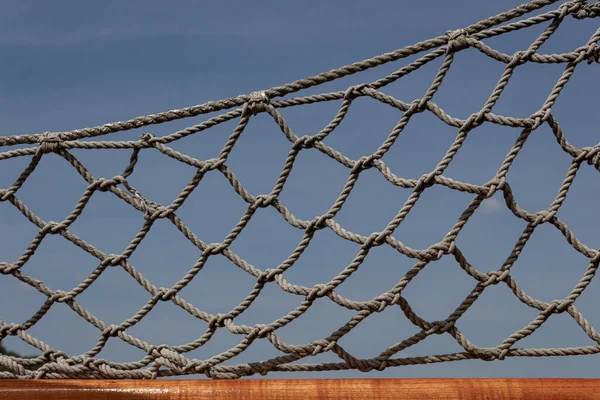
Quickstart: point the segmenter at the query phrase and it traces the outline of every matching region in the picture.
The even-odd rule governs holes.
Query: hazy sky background
[[[414,2],[384,1],[205,1],[90,1],[4,2],[0,16],[0,135],[70,130],[201,103],[276,86],[412,44],[473,23],[517,5],[522,1],[484,2],[475,0]],[[526,293],[545,301],[565,297],[587,269],[588,260],[573,249],[553,226],[539,226],[511,272]],[[507,175],[519,205],[531,212],[548,208],[572,160],[556,142],[551,130],[545,125],[534,132]],[[598,355],[570,358],[514,359],[498,362],[471,361],[396,368],[365,375],[377,377],[595,376]],[[226,163],[254,196],[271,191],[291,145],[266,114],[253,118]],[[470,263],[483,272],[500,268],[526,224],[511,214],[498,194],[481,206],[456,241]],[[340,193],[350,171],[313,148],[302,152],[280,199],[299,218],[307,220],[325,212]],[[460,53],[433,101],[454,117],[465,118],[480,109],[499,79],[505,66],[470,48]],[[247,208],[220,173],[209,173],[177,214],[206,243],[222,241]],[[49,154],[16,195],[43,220],[61,221],[70,213],[88,184],[62,158]],[[398,177],[417,178],[433,169],[458,133],[428,112],[415,116],[384,160]],[[504,284],[488,289],[456,325],[475,344],[494,347],[538,315],[519,301]],[[106,253],[121,253],[143,224],[141,214],[111,194],[97,192],[70,230]],[[450,256],[430,264],[403,292],[417,313],[430,321],[446,318],[476,284]],[[411,191],[392,186],[375,170],[364,172],[336,220],[348,230],[366,235],[383,229],[401,207]],[[581,147],[598,144],[599,65],[580,64],[553,110],[571,144]],[[130,260],[156,286],[169,286],[181,278],[200,254],[168,220],[159,220]],[[394,236],[413,248],[424,248],[442,239],[473,197],[437,185],[426,191]],[[347,118],[325,142],[353,159],[372,153],[383,141],[402,113],[367,97],[353,103]],[[303,232],[288,225],[274,209],[261,209],[230,249],[262,270],[276,267],[297,246]],[[444,176],[481,185],[492,177],[521,131],[489,124],[474,130]],[[180,295],[204,311],[226,313],[247,295],[255,279],[217,255]],[[22,271],[56,289],[71,290],[96,267],[97,261],[61,237],[49,235]],[[135,313],[149,296],[125,271],[111,267],[77,301],[107,324],[118,324]],[[292,283],[309,286],[330,280],[352,260],[359,247],[326,230],[320,232],[302,257],[284,276]],[[496,114],[526,118],[539,108],[566,66],[533,64],[519,67],[494,110]],[[338,291],[353,300],[368,300],[392,287],[415,262],[386,246],[373,249],[364,264]],[[169,204],[193,176],[194,170],[152,150],[145,150],[130,181],[147,199]],[[395,306],[370,317],[339,342],[356,357],[369,358],[418,331]],[[559,215],[588,247],[598,248],[600,215],[594,208],[600,195],[599,173],[585,163]],[[70,355],[84,353],[96,343],[100,332],[63,304],[56,304],[29,333]],[[154,344],[184,344],[200,336],[207,325],[170,303],[161,303],[129,333]],[[318,300],[306,314],[279,332],[287,343],[299,344],[326,337],[354,315],[325,298]],[[0,261],[15,262],[38,232],[10,203],[0,203]],[[0,276],[0,321],[23,322],[40,308],[45,296],[9,276]],[[516,347],[569,347],[594,344],[567,314],[553,316],[541,329]],[[268,323],[286,314],[303,301],[271,284],[238,320],[242,324]],[[316,133],[335,115],[339,101],[280,110],[297,136]],[[216,157],[237,122],[232,121],[174,143],[172,147],[200,159]],[[568,19],[540,51],[545,54],[567,52],[587,43],[600,21]],[[123,172],[131,151],[79,150],[73,152],[95,176],[108,178]],[[382,90],[406,102],[422,97],[442,62],[441,58]],[[300,93],[327,92],[378,79],[416,59],[412,57]],[[548,25],[544,24],[484,42],[506,54],[526,48]],[[419,356],[463,351],[449,335],[431,337],[396,356]],[[163,136],[207,118],[203,116],[98,138],[102,140],[133,140],[146,131]],[[593,282],[575,305],[593,325],[600,326],[598,281]],[[135,361],[145,353],[113,337],[99,356],[115,361]],[[235,345],[241,338],[224,330],[190,356],[205,359]],[[280,354],[267,340],[260,340],[227,364],[265,360]],[[0,162],[0,188],[8,188],[30,160],[24,157]],[[363,377],[363,373],[352,371],[321,374],[271,374],[267,377]],[[11,336],[4,345],[25,354],[38,354],[37,350]],[[339,360],[329,354],[301,360],[308,363]]]

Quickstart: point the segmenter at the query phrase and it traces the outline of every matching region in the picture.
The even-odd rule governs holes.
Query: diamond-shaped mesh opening
[[[599,288],[600,282],[597,280],[592,280],[592,281],[584,292],[580,296],[577,300],[576,306],[578,310],[582,313],[583,317],[590,323],[592,327],[596,327],[600,321],[600,315],[597,311],[597,306],[599,299]]]
[[[70,227],[70,231],[82,239],[93,244],[100,250],[108,254],[113,253],[117,254],[123,251],[124,247],[139,231],[144,222],[143,216],[133,207],[111,193],[96,192],[91,198],[83,211]],[[106,232],[112,233],[106,236]]]
[[[238,123],[239,119],[235,118],[228,119],[224,122],[214,125],[218,118],[219,114],[209,114],[193,125],[188,122],[174,126],[170,124],[165,125],[165,134],[160,136],[169,137],[175,133],[180,133],[184,136],[176,140],[168,142],[167,146],[177,151],[184,153],[198,160],[206,160],[217,157]]]
[[[516,202],[523,208],[533,213],[548,208],[557,195],[573,160],[569,154],[562,150],[548,125],[545,124],[530,134],[525,145],[519,152],[515,160],[512,164],[506,178]]]
[[[0,224],[6,231],[10,230],[10,234],[2,235],[2,240],[0,240],[0,252],[2,255],[2,261],[9,262],[15,262],[31,244],[32,241],[39,232],[39,228],[29,222],[25,216],[16,208],[8,202],[0,203]]]
[[[189,196],[178,210],[177,215],[199,238],[207,243],[222,241],[231,231],[247,211],[248,203],[238,196],[225,177],[215,171],[204,175],[198,186]]]
[[[454,55],[454,59],[444,78],[439,90],[431,101],[454,118],[467,119],[471,113],[477,113],[493,91],[503,71],[503,65],[484,55],[476,49],[468,48]]]
[[[360,248],[360,244],[349,241],[343,238],[337,233],[330,229],[325,229],[316,233],[310,244],[295,263],[293,267],[289,268],[283,275],[285,279],[295,284],[312,288],[313,286],[323,282],[327,282],[334,278],[342,269],[352,262]]]
[[[2,315],[2,320],[8,323],[22,323],[37,312],[46,299],[44,295],[28,284],[17,279],[11,276],[6,276],[0,275],[0,312]],[[11,307],[11,303],[14,299],[19,299],[19,307]]]
[[[511,269],[511,274],[527,294],[543,301],[549,302],[555,299],[565,298],[587,271],[590,261],[586,256],[573,249],[562,234],[552,225],[545,224],[536,228],[533,234]],[[539,261],[541,253],[550,256],[543,262]],[[543,282],[535,277],[544,276]]]
[[[223,366],[233,366],[242,363],[251,363],[257,360],[264,360],[276,358],[281,355],[281,351],[277,349],[274,345],[265,338],[254,340],[248,348],[234,358],[227,361],[223,362]],[[218,354],[226,351],[232,346],[223,346],[218,353],[214,351],[212,355]],[[242,336],[236,336],[237,340],[233,345],[237,345],[243,338]]]
[[[490,37],[482,40],[483,43],[502,53],[509,55],[512,55],[516,52],[524,49],[529,44],[533,43],[548,27],[550,23],[548,22],[544,22],[531,26],[527,29],[509,31],[504,34]],[[547,53],[553,41],[551,39],[550,43],[544,45]]]
[[[402,310],[397,306],[391,306],[382,312],[375,312],[362,321],[349,333],[339,340],[339,344],[347,351],[354,356],[360,358],[369,358],[379,356],[382,352],[411,337],[420,332],[420,328],[412,324],[404,315]],[[403,357],[407,355],[408,349],[394,349],[397,350],[394,357]],[[367,336],[373,339],[369,341],[363,340]],[[357,315],[357,313],[353,313],[347,320]]]
[[[470,132],[468,138],[447,169],[444,175],[454,180],[479,185],[483,185],[489,181],[498,171],[501,167],[504,160],[515,144],[523,129],[503,126],[487,123]],[[454,140],[455,134],[455,130],[449,134],[453,137],[450,140]],[[448,145],[443,151],[448,148],[452,142],[450,141]],[[436,162],[444,156],[442,153]]]
[[[563,54],[571,52],[574,49],[585,45],[587,41],[594,33],[598,28],[597,22],[592,18],[579,19],[579,18],[566,17],[561,23],[559,28],[547,41],[543,47],[543,51],[548,54],[552,53]]]
[[[287,313],[296,308],[302,303],[303,297],[283,290],[275,283],[268,283],[261,291],[260,295],[253,301],[251,306],[238,317],[236,319],[236,323],[250,326],[254,326],[258,324],[268,324],[286,315]]]
[[[201,336],[207,328],[206,322],[191,315],[186,311],[175,305],[171,302],[159,302],[154,307],[141,321],[127,330],[129,334],[150,344],[158,343],[174,346],[181,345],[188,343]]]
[[[526,63],[515,70],[509,82],[497,103],[497,105],[494,109],[496,114],[503,115],[508,115],[518,118],[527,118],[539,110],[555,85],[561,78],[566,66],[560,64],[536,65]],[[545,71],[539,71],[542,67]]]
[[[2,161],[6,164],[0,171],[0,187],[4,188],[9,187],[14,184],[17,179],[21,173],[25,170],[30,163],[33,157],[20,157],[10,158]],[[28,146],[14,146],[17,148],[25,148]]]
[[[169,287],[183,276],[194,266],[201,256],[201,250],[188,240],[169,220],[160,219],[155,221],[150,230],[136,248],[129,260],[134,267],[155,285]],[[129,240],[134,241],[133,237]]]
[[[293,322],[279,329],[277,334],[284,342],[294,345],[309,343],[316,341],[333,334],[350,320],[356,313],[347,309],[340,310],[338,305],[333,302],[330,299],[325,298],[316,300],[311,307],[300,317],[307,327],[306,329],[299,330],[295,328]],[[296,297],[296,301],[292,307],[300,306],[302,302],[302,297]],[[286,313],[292,308],[288,308],[285,312]]]
[[[263,271],[268,268],[275,268],[287,259],[297,246],[302,242],[303,236],[302,231],[291,226],[288,222],[283,219],[281,214],[273,208],[269,207],[270,208],[260,209],[256,211],[249,222],[231,245],[230,248],[232,252],[257,268]],[[238,215],[238,221],[242,218],[243,214]],[[296,269],[295,264],[290,269]],[[232,224],[229,229],[231,229],[235,226]],[[309,250],[311,246],[309,243]]]
[[[170,204],[193,178],[196,171],[194,167],[167,156],[154,149],[149,149],[140,153],[130,178],[128,178],[128,183],[147,200],[166,206]],[[122,170],[125,170],[126,164]]]
[[[410,195],[410,190],[394,186],[384,178],[380,172],[373,168],[362,173],[354,185],[352,192],[335,218],[335,221],[351,232],[362,235],[367,236],[373,232],[382,231],[389,221],[393,219]],[[348,174],[345,179],[348,181]]]
[[[483,272],[487,272],[500,269],[511,253],[517,241],[526,227],[527,222],[515,217],[511,211],[506,206],[502,192],[498,192],[491,197],[484,200],[467,223],[462,229],[456,241],[456,245],[469,265]]]
[[[427,354],[459,353],[465,351],[450,334],[446,333],[445,334],[435,335],[431,335],[417,343],[411,346],[397,355],[400,357],[420,357]],[[415,327],[417,329],[406,335],[407,338],[414,333],[420,332],[420,329]]]
[[[598,33],[588,37],[579,31],[566,52],[549,55],[544,44],[566,19],[591,20],[599,14],[596,3],[575,2],[517,22],[512,20],[542,7],[543,2],[536,3],[428,41],[269,90],[82,130],[0,137],[0,160],[9,165],[26,158],[25,172],[0,187],[2,206],[15,207],[36,229],[17,253],[3,252],[0,274],[15,286],[25,281],[43,297],[27,316],[10,323],[9,313],[0,316],[0,337],[19,337],[45,354],[31,370],[14,369],[15,357],[0,359],[0,378],[73,377],[168,377],[191,374],[226,379],[285,371],[354,370],[369,374],[391,367],[466,360],[485,366],[470,375],[503,372],[482,361],[527,356],[561,356],[597,352],[596,348],[568,347],[518,350],[550,327],[537,343],[552,345],[564,335],[580,321],[579,337],[598,335],[573,306],[596,273],[599,252],[581,241],[559,214],[581,163],[600,168],[600,149],[587,139],[565,140],[579,131],[576,124],[561,128],[553,107],[581,63],[599,61]],[[539,34],[518,48],[532,51],[504,54],[480,41],[530,27]],[[322,175],[321,187],[310,187],[329,199],[297,211],[304,195],[299,174]],[[415,100],[401,90],[387,92],[386,87],[418,69],[425,82]],[[313,121],[288,121],[280,110],[330,101]],[[517,221],[488,241],[502,241],[503,245],[485,250],[475,236],[482,236],[481,224],[500,224],[503,220]],[[105,152],[119,148],[119,169],[98,156],[88,157],[84,152]],[[146,360],[136,366],[102,359],[112,355],[118,360]],[[213,126],[215,134],[204,148],[200,140]],[[106,208],[94,215],[90,209],[109,197]],[[125,343],[138,349],[116,356]],[[14,231],[14,245],[29,233]],[[462,156],[466,152],[479,153],[474,161]],[[438,366],[422,366],[420,370],[441,371]],[[464,367],[440,374],[466,373]],[[135,226],[119,226],[130,217]],[[301,163],[313,164],[310,168],[294,169]],[[154,130],[150,126],[173,121]],[[196,126],[183,125],[185,117]],[[295,185],[286,196],[287,183]],[[304,279],[303,272],[319,279]],[[99,232],[113,237],[104,241]]]
[[[518,342],[518,347],[535,348],[569,347],[590,346],[598,344],[585,334],[585,332],[569,314],[559,314],[551,317],[539,328],[529,336],[524,338]]]
[[[570,144],[579,148],[595,146],[600,140],[598,137],[596,112],[600,107],[600,100],[597,95],[600,88],[600,82],[595,78],[598,72],[596,63],[592,64],[583,63],[577,66],[577,72],[573,75],[557,100],[557,106],[554,115],[566,139]]]
[[[123,321],[133,316],[139,310],[145,306],[147,301],[151,297],[149,293],[140,286],[138,282],[119,266],[103,270],[96,280],[79,295],[76,299],[79,304],[108,325],[118,325]],[[106,296],[105,293],[110,293],[110,296]]]
[[[211,335],[209,340],[198,347],[190,351],[185,353],[186,357],[193,359],[201,359],[205,360],[225,352],[239,344],[244,338],[244,334],[236,334],[232,333],[225,328],[219,328]],[[252,346],[240,355],[253,351]],[[268,343],[264,345],[259,344],[260,347],[267,348],[271,345]],[[254,357],[252,361],[254,361],[261,357]],[[204,334],[205,330],[201,330],[201,334]],[[259,341],[262,342],[264,338]],[[258,343],[253,343],[254,345]]]
[[[342,122],[325,138],[324,143],[348,157],[355,160],[361,157],[370,155],[377,150],[397,124],[403,114],[401,110],[382,103],[366,96],[363,96],[353,100]]]
[[[284,166],[291,144],[275,121],[270,116],[261,114],[254,117],[242,131],[224,165],[230,168],[246,191],[255,196],[268,193],[272,190]],[[290,127],[293,131],[295,127]]]
[[[538,311],[528,307],[516,298],[509,288],[501,284],[486,289],[466,312],[457,323],[457,328],[471,341],[475,344],[482,347],[492,347],[497,346],[505,339],[525,326],[539,315]]]
[[[349,174],[349,169],[315,149],[309,149],[300,153],[297,158],[284,189],[279,197],[281,203],[291,210],[296,218],[310,220],[316,216],[326,213],[332,206],[342,190]],[[304,179],[308,176],[312,176],[310,180]]]
[[[459,218],[473,198],[457,191],[454,191],[442,186],[437,185],[430,188],[423,193],[413,207],[409,208],[410,202],[399,204],[397,214],[402,209],[409,211],[404,220],[396,230],[394,236],[407,245],[416,249],[424,249],[444,239],[444,235],[456,224]],[[440,198],[443,199],[443,208],[440,204]]]
[[[313,135],[319,132],[324,128],[332,121],[332,117],[338,112],[342,103],[342,99],[337,101],[333,101],[313,103],[302,107],[291,107],[283,108],[278,110],[287,122],[297,136]],[[307,157],[306,153],[301,156]]]
[[[83,354],[94,346],[100,336],[100,330],[89,323],[79,315],[65,303],[55,303],[45,315],[32,327],[27,330],[32,337],[38,339],[43,338],[43,342],[50,347],[74,356]]]
[[[102,349],[97,356],[99,358],[107,359],[112,361],[125,363],[130,362],[136,362],[144,358],[148,354],[140,349],[125,342],[117,337],[112,337],[107,340]]]
[[[69,291],[78,285],[84,280],[97,268],[100,263],[98,259],[92,257],[79,247],[77,247],[62,237],[57,235],[48,235],[42,241],[22,268],[21,272],[37,280],[39,280],[52,289],[57,290]]]
[[[414,261],[405,256],[390,246],[384,245],[370,250],[366,258],[352,275],[339,287],[338,291],[341,295],[357,301],[367,301],[392,289],[403,278],[406,273],[413,265]],[[359,251],[355,251],[350,260],[343,264],[336,266],[338,271],[350,264],[355,260]],[[333,275],[330,279],[334,279]]]
[[[46,221],[61,221],[73,211],[78,199],[86,189],[87,184],[73,167],[64,159],[56,155],[51,154],[43,157],[35,169],[16,193],[16,197],[23,202],[40,218]]]
[[[462,270],[452,256],[446,256],[438,260],[430,263],[415,277],[402,293],[411,306],[414,313],[428,321],[443,320],[453,313],[458,306],[465,300],[466,294],[470,292],[474,287],[476,283],[473,279]],[[448,284],[440,284],[440,282],[447,282]]]
[[[206,312],[214,314],[221,313],[227,313],[239,305],[247,296],[252,290],[256,283],[256,278],[246,272],[222,255],[217,255],[209,258],[204,267],[198,274],[180,293],[182,297],[195,306]],[[220,298],[218,302],[213,301],[216,298]]]
[[[394,64],[394,68],[384,75],[380,74],[377,78],[388,75],[393,73],[397,73],[403,76],[410,72],[411,79],[403,79],[399,78],[388,84],[381,91],[400,100],[407,102],[423,97],[442,64],[444,57],[440,56],[431,60],[427,59],[424,64],[418,61],[424,54],[418,54],[401,60]]]
[[[423,175],[432,171],[443,157],[456,138],[456,128],[445,123],[432,113],[425,112],[411,117],[407,126],[397,139],[395,143],[382,159],[385,164],[397,178],[412,179],[417,179]],[[397,185],[402,185],[392,177],[391,182]],[[456,155],[459,159],[463,151]]]
[[[116,176],[122,173],[130,161],[131,152],[123,150],[112,152],[109,158],[106,152],[95,152],[84,149],[73,149],[72,153],[85,167],[89,172],[91,174],[96,177],[109,177]],[[129,132],[127,139],[133,139],[136,137]]]

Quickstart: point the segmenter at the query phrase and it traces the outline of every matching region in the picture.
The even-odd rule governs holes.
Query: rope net
[[[0,190],[0,201],[12,204],[40,231],[17,262],[0,262],[0,274],[17,279],[47,296],[43,305],[34,315],[19,324],[0,321],[0,340],[13,335],[44,353],[34,358],[0,355],[0,378],[149,378],[197,374],[223,380],[277,371],[382,370],[389,367],[472,359],[501,360],[507,357],[533,357],[595,354],[600,352],[600,336],[573,304],[593,279],[600,261],[600,252],[584,245],[556,215],[583,163],[600,168],[600,147],[578,148],[567,142],[551,108],[580,63],[600,61],[600,28],[583,46],[564,54],[542,54],[537,51],[567,18],[582,19],[600,17],[600,2],[570,1],[544,13],[514,22],[509,22],[558,1],[536,0],[459,30],[388,53],[269,90],[96,127],[64,132],[0,136],[0,147],[33,144],[0,153],[0,160],[31,156],[31,162],[10,188]],[[535,230],[541,224],[554,225],[574,249],[589,259],[589,266],[578,284],[563,298],[545,303],[526,294],[511,276],[511,267]],[[532,132],[546,123],[550,127],[561,149],[572,157],[572,163],[551,206],[533,214],[517,205],[505,176]],[[229,155],[251,118],[260,113],[269,114],[292,145],[283,168],[271,192],[255,196],[247,191],[226,164]],[[472,267],[455,244],[456,238],[483,201],[500,190],[508,210],[528,224],[499,270],[484,273]],[[297,219],[278,198],[300,152],[312,147],[350,170],[346,184],[328,212],[309,221]],[[482,108],[464,120],[451,117],[432,101],[457,53],[470,47],[505,65],[502,76]],[[197,237],[177,215],[177,211],[208,173],[222,173],[247,205],[246,213],[222,242],[207,244]],[[395,175],[382,161],[413,115],[428,111],[459,131],[456,138],[434,170],[417,179],[405,179]],[[506,284],[520,301],[539,312],[536,318],[492,349],[475,346],[455,327],[458,320],[489,286]],[[61,222],[43,221],[19,199],[19,190],[44,157],[52,155],[64,158],[89,185],[71,213]],[[154,287],[128,260],[159,218],[168,220],[202,252],[198,260],[173,287]],[[364,236],[346,230],[334,220],[348,199],[361,172],[376,168],[390,184],[412,190],[411,195],[383,231]],[[109,192],[143,214],[146,222],[121,254],[106,254],[68,230],[97,191]],[[476,283],[460,305],[443,321],[427,321],[415,314],[401,292],[430,262],[450,256]],[[346,116],[352,101],[365,95],[403,112],[399,121],[375,153],[354,161],[322,142]],[[443,240],[423,250],[412,249],[394,237],[394,231],[404,220],[426,189],[438,184],[474,197]],[[260,270],[233,253],[229,248],[259,208],[273,207],[288,224],[303,231],[303,238],[288,258],[273,269]],[[482,186],[450,179],[443,174],[473,129],[487,123],[519,128],[521,132],[496,174]],[[209,258],[220,253],[256,280],[253,288],[242,302],[227,313],[210,315],[178,295],[201,271]],[[24,267],[47,235],[59,235],[99,260],[97,268],[78,286],[67,292],[53,289],[26,274]],[[79,295],[110,267],[122,268],[149,293],[149,300],[137,313],[117,326],[105,324],[76,302]],[[286,281],[282,274],[294,265],[311,242],[317,230],[330,229],[340,237],[361,245],[353,260],[330,281],[309,288]],[[564,71],[539,110],[526,119],[493,114],[492,110],[517,67],[526,63],[566,64]],[[336,289],[360,267],[372,248],[385,245],[414,260],[414,265],[392,288],[369,301],[355,301],[341,296]],[[127,181],[135,170],[140,151],[152,148],[197,170],[193,178],[170,205],[149,201]],[[368,317],[393,306],[399,306],[408,320],[421,331],[395,344],[370,359],[356,359],[337,342]],[[62,302],[99,331],[98,343],[84,354],[72,355],[52,348],[28,332],[54,304]],[[206,331],[193,342],[176,346],[150,344],[129,334],[127,330],[141,321],[160,302],[169,302],[208,324]],[[317,299],[325,297],[355,314],[347,323],[323,339],[306,344],[287,344],[279,338],[276,331],[301,317]],[[597,345],[572,348],[516,348],[517,342],[535,332],[551,315],[567,312]],[[250,326],[236,324],[236,318],[251,306],[267,285],[277,285],[284,291],[301,297],[300,305],[270,324]],[[326,127],[312,136],[296,137],[277,109],[328,101],[341,101],[341,106]],[[200,160],[173,149],[168,144],[233,119],[237,125],[216,159]],[[381,79],[336,92],[273,100],[290,94],[419,53],[424,56]],[[94,178],[70,149],[131,149],[130,162],[121,175],[110,178]],[[444,61],[424,96],[408,104],[382,92],[382,88],[440,57]],[[196,125],[159,138],[147,133],[133,141],[92,141],[84,139],[223,110],[230,110]],[[482,40],[547,22],[548,26],[528,48],[509,56],[484,44]],[[451,335],[465,351],[457,353],[408,358],[396,357],[399,352],[434,335]],[[220,328],[240,336],[239,344],[208,359],[188,358],[185,354],[206,344]],[[112,336],[147,353],[145,357],[135,362],[118,363],[96,357]],[[226,363],[258,340],[267,340],[281,353],[280,357],[237,365]],[[329,351],[341,359],[338,363],[310,364],[297,362]]]

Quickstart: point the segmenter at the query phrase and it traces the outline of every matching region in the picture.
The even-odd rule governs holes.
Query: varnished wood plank
[[[244,400],[329,399],[333,400],[350,399],[412,399],[416,400],[431,399],[464,400],[487,399],[579,399],[600,399],[600,379],[334,379],[308,380],[240,380],[236,381],[164,380],[122,380],[118,381],[104,380],[0,380],[0,400],[30,400],[37,399],[58,400],[79,399],[86,400],[165,399],[189,400],[193,399]]]

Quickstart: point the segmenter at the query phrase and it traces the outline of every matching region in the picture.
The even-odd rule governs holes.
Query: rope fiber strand
[[[600,252],[580,242],[572,231],[556,216],[581,165],[589,164],[600,170],[600,146],[579,149],[568,142],[551,110],[579,63],[599,63],[600,28],[582,46],[569,53],[545,54],[537,52],[567,18],[583,19],[600,17],[600,2],[568,1],[550,11],[525,19],[510,22],[559,1],[555,0],[535,0],[470,26],[360,62],[268,90],[95,127],[63,132],[1,136],[0,147],[20,146],[0,153],[0,160],[29,156],[32,160],[11,187],[0,190],[0,201],[10,203],[40,230],[21,257],[15,262],[0,261],[0,274],[14,278],[42,293],[47,298],[39,310],[21,323],[0,322],[0,340],[13,335],[42,352],[40,356],[29,358],[0,354],[0,378],[154,379],[159,377],[201,374],[217,379],[232,379],[275,371],[290,372],[355,370],[368,371],[400,366],[477,359],[490,361],[513,357],[573,356],[600,353],[600,336],[573,304],[594,278],[600,262]],[[576,286],[563,298],[545,303],[526,294],[511,275],[511,268],[536,228],[543,224],[555,226],[574,249],[589,259],[587,270]],[[506,177],[510,167],[532,132],[547,123],[562,149],[572,157],[572,163],[550,208],[533,213],[518,206]],[[269,114],[292,146],[272,192],[255,196],[247,192],[227,165],[227,158],[252,117],[258,114]],[[528,224],[500,269],[485,273],[474,268],[455,244],[459,233],[484,200],[501,191],[508,210]],[[297,219],[279,199],[300,151],[313,147],[350,170],[347,182],[328,212],[309,221]],[[470,47],[505,65],[502,76],[482,108],[464,120],[451,117],[432,101],[457,53]],[[247,205],[246,213],[221,243],[206,244],[196,236],[176,214],[207,173],[222,173]],[[538,316],[494,348],[481,348],[469,341],[457,327],[457,322],[487,287],[506,284],[521,302],[538,311]],[[394,174],[382,161],[413,115],[429,111],[458,132],[456,138],[435,168],[418,179],[404,179]],[[19,199],[19,190],[44,157],[63,157],[89,185],[72,212],[61,222],[43,221]],[[410,196],[383,231],[364,236],[346,230],[334,220],[352,192],[359,175],[367,169],[377,169],[390,184],[413,190]],[[145,224],[121,254],[106,254],[68,230],[97,191],[109,192],[144,215]],[[159,218],[169,220],[201,253],[199,259],[173,287],[155,287],[128,260]],[[475,281],[473,289],[445,320],[428,322],[416,314],[401,293],[430,262],[449,256]],[[393,235],[425,190],[437,184],[474,196],[445,238],[425,249],[411,249]],[[354,99],[367,96],[402,111],[402,117],[377,150],[368,156],[353,161],[323,141],[341,123]],[[518,128],[522,131],[493,178],[481,186],[444,177],[444,172],[466,140],[469,133],[485,122]],[[259,270],[229,249],[259,208],[273,207],[289,225],[304,232],[303,237],[290,256],[274,269]],[[212,255],[222,255],[255,279],[254,288],[238,306],[223,314],[209,314],[186,301],[179,293],[197,276]],[[98,267],[79,285],[68,292],[56,290],[26,274],[25,265],[47,235],[60,235],[98,260]],[[78,297],[109,267],[122,268],[149,294],[149,300],[138,312],[118,325],[107,325],[76,302]],[[310,287],[296,285],[284,279],[283,274],[294,265],[312,241],[317,230],[329,229],[344,239],[361,245],[353,260],[330,281]],[[491,112],[517,67],[525,63],[546,63],[565,64],[564,70],[540,109],[526,119],[497,115]],[[342,296],[335,290],[360,267],[372,248],[387,245],[414,261],[414,265],[390,290],[368,301],[355,301]],[[140,151],[151,148],[194,168],[197,173],[171,204],[157,204],[130,185],[128,178],[134,173]],[[369,316],[396,305],[420,331],[384,350],[372,359],[355,358],[337,342]],[[141,321],[160,302],[169,302],[208,324],[206,331],[193,342],[176,346],[151,344],[131,335],[127,330]],[[97,344],[84,354],[66,354],[33,337],[29,330],[39,322],[55,303],[63,303],[98,330]],[[301,317],[317,299],[325,298],[355,313],[347,323],[321,340],[295,345],[283,342],[276,331]],[[517,348],[517,342],[535,332],[552,314],[568,313],[595,344],[576,348]],[[267,285],[277,285],[281,290],[300,297],[299,305],[281,318],[264,325],[247,326],[236,323],[236,319],[250,307]],[[328,101],[342,101],[338,112],[327,126],[312,136],[296,137],[278,109]],[[231,120],[239,121],[217,158],[200,160],[170,148],[168,144]],[[410,64],[377,81],[350,87],[345,91],[278,99],[299,91],[420,53],[425,54]],[[110,178],[95,178],[73,154],[70,149],[131,149],[130,163],[121,175]],[[423,98],[406,103],[379,90],[437,58],[445,60]],[[159,138],[147,132],[137,141],[90,141],[85,139],[224,110],[228,111],[188,128]],[[528,48],[509,56],[483,44],[482,40],[547,22],[548,26]],[[464,350],[459,353],[398,358],[397,353],[434,335],[451,335]],[[220,328],[240,336],[239,344],[208,359],[189,358],[185,355],[207,343]],[[147,356],[135,362],[113,362],[97,357],[111,336],[143,351]],[[283,355],[249,364],[225,364],[259,340],[267,341]],[[329,351],[341,359],[336,363],[312,364],[298,362]]]

